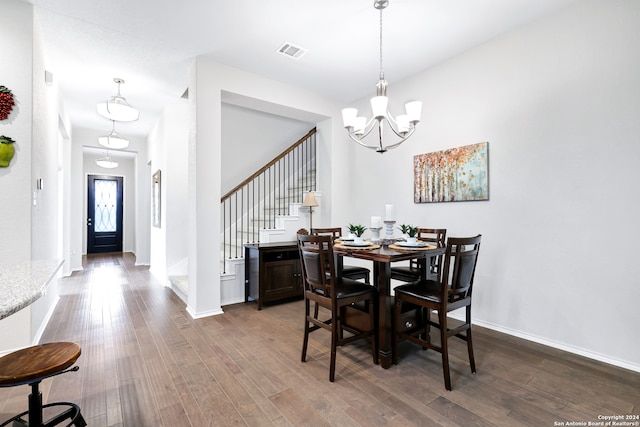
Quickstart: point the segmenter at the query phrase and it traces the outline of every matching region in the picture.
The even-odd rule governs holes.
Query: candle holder
[[[385,225],[385,236],[388,240],[389,239],[393,238],[394,230],[393,232],[394,225],[396,222],[397,221],[386,220],[384,221]]]
[[[382,230],[382,227],[370,227],[370,229],[372,233],[372,240],[375,241],[379,241],[380,239],[380,230]]]

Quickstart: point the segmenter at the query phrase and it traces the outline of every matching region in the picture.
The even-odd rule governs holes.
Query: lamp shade
[[[139,111],[128,104],[124,98],[120,96],[115,96],[105,102],[97,104],[97,112],[102,116],[111,120],[118,121],[125,121],[125,122],[138,120],[139,116]]]
[[[129,147],[129,141],[123,138],[117,133],[115,131],[111,131],[107,136],[102,136],[98,138],[99,144],[107,148],[112,149],[123,149]]]
[[[305,197],[302,206],[309,207],[315,207],[319,206],[319,204],[316,199],[314,193],[310,191],[308,191],[305,195]]]
[[[345,128],[354,127],[358,109],[352,108],[346,108],[342,110],[342,112],[343,124]]]
[[[118,163],[112,160],[111,159],[109,156],[102,158],[96,160],[95,162],[99,167],[106,168],[110,169],[118,167]]]
[[[105,102],[98,103],[96,107],[98,113],[104,117],[114,121],[125,121],[125,122],[138,120],[139,116],[139,111],[131,106],[120,93],[120,85],[124,84],[124,80],[120,78],[113,78],[114,82],[118,85],[118,93]]]

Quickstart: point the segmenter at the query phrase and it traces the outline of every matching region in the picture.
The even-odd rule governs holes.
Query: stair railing
[[[302,203],[305,192],[316,190],[316,129],[314,128],[304,136],[226,194],[221,198],[222,220],[222,259],[244,257],[244,244],[259,242],[260,229],[275,228],[277,215],[288,215],[291,203]]]

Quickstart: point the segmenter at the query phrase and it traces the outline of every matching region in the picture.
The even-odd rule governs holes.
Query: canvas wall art
[[[429,153],[414,156],[414,203],[489,200],[488,155],[488,142],[481,143]]]

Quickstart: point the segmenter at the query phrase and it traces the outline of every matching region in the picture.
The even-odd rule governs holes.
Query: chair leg
[[[421,322],[422,321],[424,325],[424,336],[420,338],[422,338],[425,342],[430,344],[431,340],[430,334],[431,330],[430,320],[431,312],[429,308],[424,307],[420,309]],[[422,346],[423,350],[428,350],[428,347]]]
[[[335,372],[336,356],[338,335],[341,329],[341,325],[335,314],[334,319],[331,323],[331,340],[330,369],[329,378],[330,382],[334,382],[335,378]]]
[[[304,334],[302,352],[301,359],[302,363],[306,361],[306,357],[309,335],[310,332],[309,327],[310,323],[309,321],[310,309],[310,305],[309,300],[305,298],[305,321]],[[317,302],[316,307],[317,309]]]
[[[466,338],[468,350],[471,372],[476,375],[475,359],[474,358],[472,341],[471,320],[471,307],[470,305],[466,307],[466,322],[468,326],[466,333]]]
[[[440,325],[440,333],[441,343],[440,347],[441,349],[443,370],[445,386],[447,390],[451,391],[451,385],[449,365],[448,352],[448,336],[447,313],[443,310],[438,310],[439,321]]]

